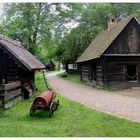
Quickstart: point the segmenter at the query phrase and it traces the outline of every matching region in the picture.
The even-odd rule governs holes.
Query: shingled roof
[[[45,69],[45,66],[34,56],[21,45],[20,42],[10,39],[1,35],[0,36],[0,43],[4,49],[11,53],[13,57],[14,57],[23,65],[29,70],[38,70]]]
[[[100,57],[104,52],[111,44],[121,32],[132,19],[136,17],[130,16],[128,16],[128,17],[124,19],[117,23],[115,27],[113,29],[109,30],[104,30],[98,33],[98,34],[88,47],[83,53],[77,60],[76,62],[81,62],[90,60],[95,59]]]

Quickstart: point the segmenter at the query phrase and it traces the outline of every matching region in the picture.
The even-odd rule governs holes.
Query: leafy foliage
[[[56,47],[61,40],[62,36],[62,35],[69,29],[65,28],[64,23],[66,24],[68,22],[73,18],[74,19],[75,14],[79,12],[73,10],[77,8],[71,6],[71,4],[58,4],[38,3],[19,3],[17,4],[9,4],[5,5],[5,17],[6,17],[3,21],[0,27],[0,29],[1,33],[14,39],[18,40],[32,53],[38,56],[41,60],[46,61],[46,59],[51,59],[54,55],[56,51]],[[78,8],[78,4],[73,4],[77,5]]]
[[[107,28],[107,19],[111,16],[115,16],[119,20],[131,14],[135,16],[140,20],[140,12],[139,3],[96,3],[49,3],[51,4],[45,3],[16,3],[12,4],[5,4],[4,11],[5,12],[4,17],[0,26],[1,33],[12,38],[20,41],[29,51],[35,55],[45,64],[50,58],[56,61],[60,61],[64,63],[69,62],[74,62],[88,46],[90,43],[100,31]]]

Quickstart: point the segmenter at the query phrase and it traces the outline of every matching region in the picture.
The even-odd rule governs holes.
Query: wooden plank
[[[88,78],[84,78],[83,76],[82,80],[84,81],[88,81]]]
[[[88,67],[83,67],[80,69],[84,70],[88,70]]]
[[[88,66],[88,64],[82,64],[82,67],[84,67]]]
[[[4,89],[7,90],[8,90],[19,87],[21,84],[21,82],[19,81],[15,82],[13,82],[8,84],[4,84]]]
[[[88,69],[88,67],[82,67],[82,69]]]
[[[18,75],[15,73],[7,73],[8,78],[9,77],[13,77]]]
[[[88,72],[83,72],[82,70],[82,74],[88,75]]]
[[[111,77],[113,78],[108,78],[107,81],[123,81],[122,77]]]
[[[83,65],[82,68],[88,68],[88,65],[84,66],[86,65]]]
[[[21,102],[21,96],[20,96],[16,98],[8,102],[7,102],[3,105],[4,109],[7,109],[18,103],[20,100]]]
[[[139,49],[140,40],[139,27],[138,22],[137,24],[135,20],[131,20],[131,22],[126,26],[128,27],[126,27],[124,32],[121,32],[121,33],[117,38],[106,51],[105,53],[108,54],[140,54],[140,47]]]
[[[107,71],[112,71],[110,72],[115,71],[123,71],[123,67],[119,68],[113,67],[115,68],[107,68]]]
[[[83,77],[88,77],[88,74],[82,74]]]
[[[82,72],[88,72],[88,68],[86,71],[86,69],[82,69]]]
[[[18,90],[11,91],[10,93],[6,94],[5,99],[6,100],[7,100],[16,96],[21,95],[21,89],[16,89]]]
[[[88,79],[88,75],[87,77],[85,76],[81,77],[84,79]]]
[[[140,56],[140,54],[103,54],[103,56]]]
[[[21,89],[16,89],[18,90],[15,90],[5,94],[0,94],[0,99],[4,99],[5,101],[9,99],[14,98],[16,96],[21,95]]]
[[[106,73],[107,76],[121,76],[119,75],[123,76],[124,74],[124,72],[119,72],[121,73]]]
[[[83,79],[84,77],[87,78],[88,78],[88,75],[82,75]]]
[[[115,78],[123,78],[125,76],[123,75],[110,75],[106,77],[108,78],[106,79]]]

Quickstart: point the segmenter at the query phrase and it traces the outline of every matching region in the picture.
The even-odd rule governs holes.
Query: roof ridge
[[[127,25],[127,24],[132,18],[136,18],[134,16],[130,15],[128,16],[127,17],[122,19],[118,22],[117,22],[116,26],[115,26],[111,29],[110,30],[106,29],[108,31],[110,31],[116,28],[117,28],[118,25],[122,23],[126,20],[127,20],[129,21],[125,24]]]
[[[90,44],[85,50],[82,54],[83,55],[79,56],[77,60],[75,61],[78,62],[87,61],[93,59],[99,58],[111,44],[122,31],[128,24],[134,17],[135,19],[135,17],[131,15],[127,17],[118,22],[114,28],[110,30],[104,30],[100,31]]]
[[[45,66],[33,55],[25,48],[24,47],[20,47],[21,45],[11,39],[9,39],[5,37],[0,35],[0,44],[2,44],[6,51],[7,51],[13,55],[11,56],[15,58],[13,59],[17,59],[21,64],[21,65],[29,70],[34,70],[32,71],[36,70],[45,69]]]
[[[8,42],[13,44],[17,47],[19,47],[25,49],[21,44],[21,42],[13,40],[13,39],[7,37],[2,35],[1,33],[0,36],[0,40],[8,41]]]

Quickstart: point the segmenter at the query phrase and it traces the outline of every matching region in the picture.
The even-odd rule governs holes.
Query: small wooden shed
[[[22,96],[24,99],[28,99],[31,94],[32,96],[33,91],[36,90],[35,81],[35,71],[38,70],[45,69],[45,66],[35,57],[29,52],[18,42],[8,38],[1,35],[0,36],[0,96],[1,106],[8,108],[10,105],[11,107],[11,102],[12,100]]]
[[[140,86],[140,25],[136,18],[132,16],[128,16],[127,18],[123,19],[119,22],[117,24],[117,21],[115,17],[111,17],[108,21],[108,29],[100,32],[99,33],[91,43],[89,46],[77,60],[77,62],[80,68],[80,72],[81,80],[89,82],[93,84],[97,84],[103,87],[116,87],[123,88],[136,86]]]

